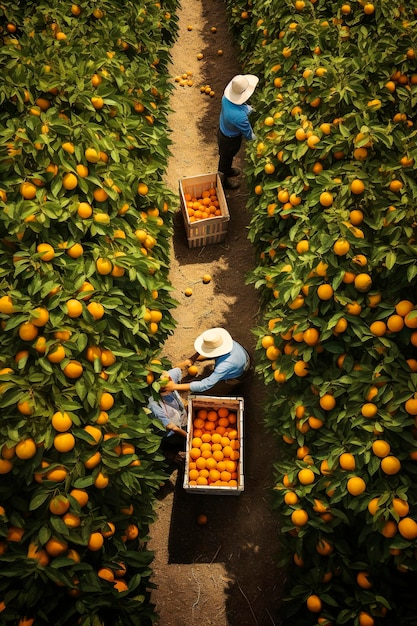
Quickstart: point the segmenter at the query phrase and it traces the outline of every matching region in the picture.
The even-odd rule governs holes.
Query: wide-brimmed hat
[[[259,80],[257,76],[249,74],[247,75],[237,75],[229,82],[224,91],[224,96],[233,103],[238,105],[246,102],[254,92]]]
[[[207,330],[197,337],[194,343],[195,350],[201,355],[212,358],[227,354],[231,351],[233,344],[233,340],[230,334],[224,328],[212,328]]]

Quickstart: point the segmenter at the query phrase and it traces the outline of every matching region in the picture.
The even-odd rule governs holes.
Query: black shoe
[[[240,187],[240,182],[237,181],[229,178],[226,178],[223,185],[225,189],[236,189]]]
[[[241,170],[240,169],[236,167],[232,167],[229,174],[229,177],[234,177],[238,176],[241,172]]]

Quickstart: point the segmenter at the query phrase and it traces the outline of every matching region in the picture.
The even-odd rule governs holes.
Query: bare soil
[[[183,465],[179,465],[160,492],[157,507],[158,520],[152,527],[149,548],[155,552],[153,583],[157,586],[152,595],[159,618],[159,626],[233,626],[282,624],[281,611],[285,572],[277,566],[280,550],[280,531],[275,514],[271,509],[272,465],[278,453],[263,425],[263,408],[265,389],[254,373],[238,392],[244,399],[244,459],[245,491],[238,496],[226,496],[191,494],[183,489]],[[226,241],[198,248],[189,248],[179,203],[174,225],[170,277],[179,306],[174,312],[177,328],[164,347],[164,354],[174,364],[193,353],[194,338],[208,327],[223,326],[253,354],[255,342],[251,329],[256,326],[260,303],[253,286],[246,284],[246,276],[255,263],[247,232],[250,216],[245,204],[248,196],[243,175],[241,188],[226,193],[230,217]],[[171,102],[172,153],[166,177],[168,187],[178,194],[178,179],[217,171],[218,156],[216,135],[222,95],[225,86],[235,74],[243,73],[227,24],[225,5],[221,0],[183,0],[179,17],[179,37],[173,48],[172,79],[186,72],[192,72],[193,87],[183,87],[176,83]],[[200,86],[209,84],[214,91],[215,97],[200,93]],[[208,516],[207,525],[197,525],[197,518],[202,512]],[[243,167],[244,151],[243,146],[234,164]],[[203,285],[202,276],[206,273],[212,274],[212,282]],[[187,298],[183,291],[189,286],[194,294]],[[196,60],[199,52],[204,54],[202,61]]]

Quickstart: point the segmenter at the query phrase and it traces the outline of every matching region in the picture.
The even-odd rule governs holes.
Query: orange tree
[[[132,3],[109,1],[56,2],[16,2],[0,8],[0,145],[0,322],[1,326],[0,409],[0,559],[1,563],[0,604],[1,624],[144,624],[153,622],[153,608],[149,601],[150,552],[146,548],[148,528],[153,519],[154,494],[164,476],[158,429],[144,409],[163,365],[155,356],[174,326],[170,310],[174,305],[167,276],[173,200],[161,181],[169,150],[167,130],[168,97],[167,66],[170,45],[176,36],[175,1]]]
[[[293,2],[276,1],[242,4],[228,3],[231,22],[240,42],[245,70],[260,75],[260,86],[255,95],[255,141],[248,148],[246,169],[253,192],[248,203],[253,212],[250,235],[260,259],[250,278],[259,290],[264,306],[264,321],[254,331],[258,339],[258,369],[269,389],[265,424],[283,441],[282,459],[275,465],[277,482],[275,496],[282,526],[285,563],[293,563],[287,618],[297,624],[341,624],[414,623],[414,604],[410,590],[415,580],[417,525],[416,458],[417,320],[415,215],[417,209],[415,119],[417,88],[416,4],[297,0]]]

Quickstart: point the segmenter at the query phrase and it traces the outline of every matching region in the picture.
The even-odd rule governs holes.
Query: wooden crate
[[[243,443],[243,417],[244,401],[242,397],[225,397],[194,395],[190,395],[188,401],[188,419],[185,469],[183,487],[187,492],[196,494],[219,495],[239,495],[244,490]],[[193,424],[196,414],[199,409],[205,409],[208,411],[212,409],[218,409],[225,406],[230,412],[236,413],[237,419],[234,428],[238,431],[237,440],[239,443],[239,457],[237,460],[237,486],[216,485],[214,484],[201,485],[190,484],[189,472],[190,470],[190,464],[193,460],[190,456],[190,452],[194,435],[193,428]]]
[[[199,247],[224,241],[226,237],[228,224],[230,216],[222,184],[219,175],[215,173],[183,178],[179,182],[179,189],[180,201],[189,248]],[[221,215],[195,221],[191,223],[187,209],[184,194],[189,193],[193,197],[200,198],[203,192],[211,188],[215,188],[221,211]]]

